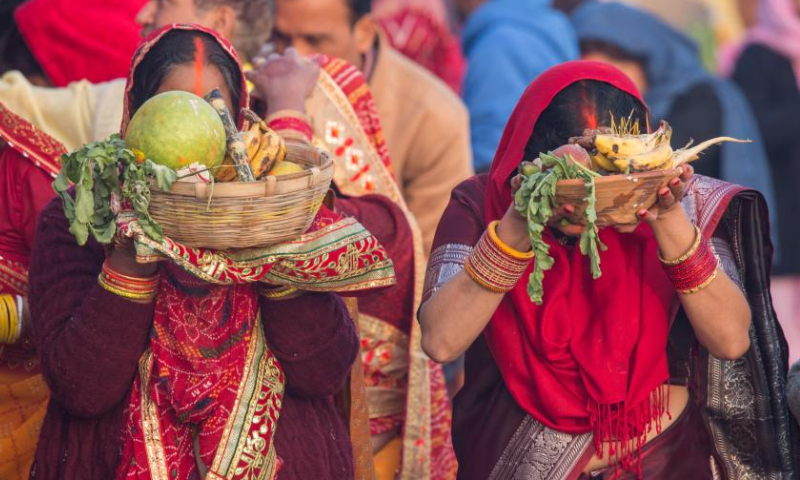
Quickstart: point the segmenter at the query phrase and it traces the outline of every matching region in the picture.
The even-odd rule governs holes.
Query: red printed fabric
[[[261,472],[274,474],[277,469],[272,442],[283,394],[283,374],[277,361],[264,344],[258,316],[258,299],[254,287],[248,285],[214,286],[193,278],[176,267],[165,267],[163,271],[155,312],[149,354],[140,364],[139,378],[135,381],[124,436],[126,441],[117,478],[135,479],[166,478],[159,475],[166,471],[170,478],[199,478],[193,450],[193,434],[198,436],[200,460],[222,478],[261,478]],[[269,366],[261,380],[266,387],[253,396],[241,395],[247,384],[260,376],[252,368],[259,350]],[[246,445],[251,462],[245,456],[239,459],[240,464],[249,466],[236,475],[237,465],[228,465],[228,470],[224,469],[225,448],[232,443]],[[249,437],[260,439],[259,443],[238,441]],[[250,416],[248,401],[258,406]],[[234,417],[238,418],[242,425],[235,425]],[[147,454],[156,448],[157,454]]]

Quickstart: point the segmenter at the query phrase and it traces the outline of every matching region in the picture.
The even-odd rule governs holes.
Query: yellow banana
[[[668,142],[661,142],[655,149],[641,154],[616,157],[612,158],[614,165],[618,167],[623,173],[636,173],[671,168],[672,164],[673,149]]]
[[[263,130],[261,134],[260,147],[257,153],[251,159],[251,167],[256,178],[266,175],[276,164],[284,160],[286,155],[286,146],[284,141],[277,133],[270,129],[265,124],[259,128]]]
[[[591,156],[592,163],[595,171],[604,171],[613,173],[618,172],[618,169],[610,159],[601,153],[597,152],[597,153]]]
[[[248,158],[252,160],[259,150],[261,145],[262,137],[260,128],[258,124],[255,123],[250,126],[249,130],[241,132],[242,139],[246,148]]]
[[[625,135],[599,134],[595,136],[594,141],[595,148],[602,154],[608,157],[623,157],[634,155],[645,154],[657,148],[664,143],[669,144],[671,140],[672,130],[670,126],[663,120],[656,131],[650,134],[642,135]]]
[[[214,170],[213,174],[216,181],[224,182],[228,182],[236,180],[237,174],[234,162],[232,158],[227,154],[222,164]]]

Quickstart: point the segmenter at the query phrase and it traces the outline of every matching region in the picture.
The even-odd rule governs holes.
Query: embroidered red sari
[[[28,267],[38,213],[55,196],[50,184],[58,168],[60,155],[65,151],[58,142],[35,128],[0,104],[0,294],[28,296]],[[39,364],[32,338],[26,337],[14,345],[0,345],[0,478],[19,480],[28,478],[40,427],[45,414],[49,391],[40,372]]]

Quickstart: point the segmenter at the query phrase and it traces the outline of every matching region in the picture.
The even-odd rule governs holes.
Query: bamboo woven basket
[[[305,166],[305,171],[291,174],[267,177],[256,182],[223,182],[209,183],[175,182],[168,193],[151,185],[150,215],[162,226],[165,235],[178,242],[191,247],[204,247],[219,250],[231,250],[268,246],[296,238],[308,230],[328,191],[333,177],[334,165],[328,153],[320,149],[302,144],[287,142],[286,160]]]
[[[680,169],[667,169],[634,174],[622,174],[599,177],[595,178],[595,183],[597,220],[596,225],[601,228],[607,226],[636,224],[639,220],[637,213],[642,208],[648,209],[656,203],[658,191],[674,178],[680,175]],[[576,179],[558,181],[556,188],[556,204],[561,205],[568,203],[576,207],[576,211],[569,219],[575,222],[582,221],[587,204],[586,200],[587,192],[582,180]]]

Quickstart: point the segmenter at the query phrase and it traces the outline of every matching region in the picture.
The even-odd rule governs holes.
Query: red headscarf
[[[143,61],[147,53],[167,34],[175,30],[182,30],[200,32],[212,37],[230,56],[236,63],[241,73],[241,92],[239,104],[241,110],[249,107],[249,93],[243,72],[240,58],[231,43],[214,30],[195,24],[170,24],[150,33],[140,44],[133,55],[133,60],[129,63],[128,77],[125,92],[122,123],[120,133],[124,137],[130,118],[131,92],[134,82],[134,74],[138,65]],[[240,126],[243,119],[243,115],[238,115],[240,122]]]
[[[129,69],[131,56],[140,40],[140,27],[135,21],[136,16],[147,0],[29,0],[15,11],[15,20],[27,45],[55,87],[65,86],[71,82],[85,79],[95,83],[125,77]]]
[[[633,234],[621,234],[613,229],[605,229],[599,234],[609,250],[601,253],[603,276],[593,281],[588,259],[575,247],[561,245],[548,229],[544,235],[556,264],[545,276],[543,305],[538,306],[531,302],[526,292],[527,274],[503,300],[485,331],[486,339],[496,363],[510,392],[520,406],[535,419],[556,430],[573,434],[594,431],[596,444],[614,439],[622,445],[610,454],[630,460],[629,440],[640,438],[653,421],[657,425],[666,403],[659,387],[668,379],[666,352],[670,306],[675,293],[657,258],[657,246],[650,228],[643,224]],[[509,177],[518,166],[538,118],[558,93],[575,82],[589,80],[605,82],[643,101],[641,95],[628,77],[614,67],[598,62],[577,61],[563,64],[546,71],[527,88],[509,120],[492,165],[486,193],[485,216],[487,222],[501,218],[512,202]]]

